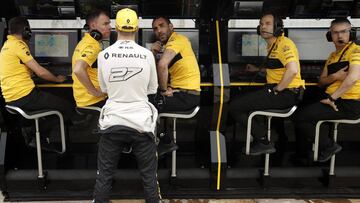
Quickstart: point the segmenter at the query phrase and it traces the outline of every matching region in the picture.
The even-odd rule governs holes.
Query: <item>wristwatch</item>
[[[163,89],[160,89],[161,94],[162,93],[164,93],[168,90],[164,89],[166,90]]]
[[[328,95],[328,99],[332,102],[335,102],[337,100],[333,98],[332,99],[331,95]]]

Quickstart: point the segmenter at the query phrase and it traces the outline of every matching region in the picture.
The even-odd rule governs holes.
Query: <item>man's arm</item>
[[[335,73],[328,75],[328,72],[327,68],[324,68],[320,76],[320,78],[318,84],[321,87],[323,87],[333,83],[334,82],[339,80],[342,81],[345,79],[348,73],[349,72],[345,71],[348,67],[344,67],[346,68],[341,69]]]
[[[291,61],[285,65],[286,70],[281,80],[277,86],[276,87],[275,86],[276,90],[281,91],[288,87],[289,85],[295,77],[297,75],[298,71],[298,66],[297,62],[293,61]]]
[[[88,75],[87,70],[88,65],[85,61],[80,59],[76,61],[73,72],[84,87],[87,89],[88,93],[96,97],[101,97],[105,95],[99,90],[100,89],[95,88]]]
[[[29,68],[39,77],[45,80],[60,83],[66,80],[65,76],[60,75],[56,76],[55,76],[50,72],[39,64],[38,64],[36,60],[33,59],[29,61],[24,64]]]
[[[338,111],[337,107],[334,101],[339,98],[346,92],[353,87],[356,82],[360,79],[360,65],[354,64],[355,65],[350,65],[349,71],[346,77],[336,91],[330,95],[330,98],[324,99],[319,102],[329,105],[336,111]]]
[[[169,49],[165,49],[165,50],[158,64],[157,69],[158,78],[160,90],[167,90],[168,76],[168,66],[172,60],[176,55],[176,54],[173,50]]]
[[[343,81],[339,87],[331,96],[332,98],[336,100],[337,99],[346,92],[353,87],[353,86],[356,82],[356,81],[360,79],[360,65],[359,65],[353,64],[355,65],[350,65],[349,71],[346,77]]]

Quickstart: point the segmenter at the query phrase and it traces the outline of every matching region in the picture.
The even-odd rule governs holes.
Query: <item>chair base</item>
[[[46,190],[47,188],[47,179],[48,173],[47,171],[43,171],[43,177],[39,177],[37,178],[38,186],[40,190]]]
[[[271,180],[271,176],[269,175],[264,175],[264,171],[263,169],[259,169],[259,176],[258,180],[259,184],[263,187],[268,187]]]

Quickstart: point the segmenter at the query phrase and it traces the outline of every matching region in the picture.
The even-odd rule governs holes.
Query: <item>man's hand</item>
[[[320,102],[327,105],[331,106],[335,111],[338,111],[337,104],[336,106],[335,102],[332,101],[328,98],[324,99],[323,98]]]
[[[161,42],[159,41],[157,41],[153,43],[151,47],[151,50],[154,55],[160,52],[162,48]]]
[[[335,80],[339,81],[343,81],[347,76],[348,75],[348,71],[346,71],[348,68],[348,66],[345,67],[341,69],[335,73],[333,73],[333,74],[335,78]]]
[[[57,81],[55,82],[61,83],[65,81],[66,80],[66,76],[61,75],[57,75],[56,78]]]
[[[173,92],[174,92],[172,88],[171,87],[167,87],[167,90],[165,92],[161,92],[161,95],[169,97],[172,97],[173,96]]]
[[[96,87],[95,91],[88,91],[89,93],[90,94],[96,97],[103,97],[108,95],[104,93],[99,89],[97,88]]]
[[[261,71],[259,70],[261,69],[256,66],[252,64],[247,64],[246,67],[246,71],[250,72],[254,72]]]

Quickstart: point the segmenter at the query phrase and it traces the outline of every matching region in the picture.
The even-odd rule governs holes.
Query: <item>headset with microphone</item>
[[[95,29],[94,29],[89,32],[90,36],[94,38],[95,40],[100,41],[103,37],[101,32]],[[84,27],[85,30],[90,30],[90,26],[87,24],[85,24]]]
[[[268,14],[271,15],[272,15],[274,19],[274,22],[273,33],[268,32],[264,31],[263,32],[270,34],[271,34],[276,37],[278,37],[282,35],[284,27],[283,22],[281,18],[272,14]],[[258,25],[257,28],[257,34],[260,35],[261,35],[261,31],[262,32],[260,28],[260,25]]]
[[[350,35],[349,37],[349,41],[353,41],[356,40],[356,30],[353,28],[352,27],[349,31]],[[326,34],[326,38],[328,42],[332,42],[333,41],[330,29]],[[340,43],[344,43],[346,42],[342,42]]]

